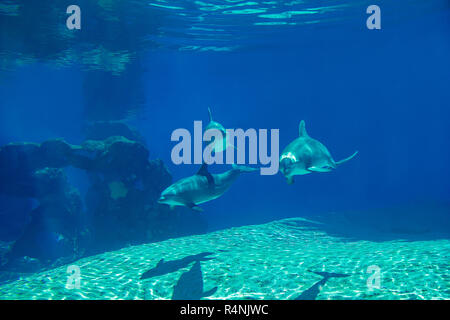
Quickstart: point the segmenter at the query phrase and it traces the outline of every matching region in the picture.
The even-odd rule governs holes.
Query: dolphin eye
[[[296,155],[291,154],[293,153],[287,152],[289,153],[285,154],[282,155],[280,160],[283,161],[281,160],[288,159],[292,161],[290,162],[296,162],[297,160],[295,156]]]

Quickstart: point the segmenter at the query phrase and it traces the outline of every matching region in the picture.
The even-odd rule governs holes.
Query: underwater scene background
[[[450,4],[448,0],[361,1],[164,0],[130,1],[120,0],[34,1],[0,0],[0,299],[450,299],[450,126]],[[299,122],[304,119],[308,134],[325,145],[335,160],[345,159],[358,149],[358,156],[333,170],[296,176],[294,183],[289,185],[281,172],[272,176],[251,172],[240,175],[227,192],[216,199],[198,205],[203,211],[160,203],[161,193],[176,181],[197,174],[201,165],[173,163],[171,133],[181,127],[193,132],[194,121],[209,122],[208,107],[215,120],[227,128],[279,129],[280,152],[299,135]],[[368,30],[366,8],[372,4],[381,7],[381,30]],[[75,4],[81,8],[81,30],[66,27],[67,7]],[[230,170],[232,166],[214,164],[207,169],[214,175]]]

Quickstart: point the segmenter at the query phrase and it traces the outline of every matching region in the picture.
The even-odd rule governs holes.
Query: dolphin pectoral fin
[[[175,205],[169,205],[170,210],[174,211],[173,210],[175,209]]]
[[[335,162],[337,166],[338,165],[339,165],[348,161],[354,158],[358,153],[358,151],[355,152],[350,156],[342,160]]]
[[[193,203],[190,203],[186,205],[188,207],[193,210],[200,212],[203,212],[204,211],[203,208],[200,207]]]
[[[292,176],[287,178],[287,183],[288,185],[292,185],[294,182],[294,177]]]
[[[217,291],[218,287],[215,287],[211,289],[207,291],[205,291],[202,295],[202,297],[207,297],[212,295]]]
[[[232,169],[235,170],[236,170],[242,173],[243,172],[252,172],[260,170],[257,168],[248,167],[248,166],[232,164]]]

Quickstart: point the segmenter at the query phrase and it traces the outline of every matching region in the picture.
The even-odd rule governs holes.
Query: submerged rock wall
[[[207,229],[205,223],[198,214],[187,211],[170,211],[167,207],[156,203],[161,191],[171,183],[172,177],[161,160],[149,160],[149,152],[141,138],[136,132],[116,123],[108,127],[108,123],[102,122],[98,131],[90,127],[88,136],[106,138],[102,140],[86,140],[80,145],[72,145],[60,139],[51,139],[40,144],[32,143],[12,143],[0,148],[0,193],[3,207],[8,208],[8,202],[19,199],[25,202],[33,199],[37,204],[26,214],[13,214],[14,210],[5,210],[6,218],[9,222],[4,228],[14,224],[19,231],[0,260],[3,269],[27,272],[57,263],[62,260],[73,260],[83,256],[135,244],[157,241],[177,236],[203,232]],[[83,170],[87,176],[89,185],[84,200],[76,188],[71,185],[65,171],[66,166]],[[129,137],[120,136],[105,137],[118,129]],[[0,241],[12,241],[10,235]]]

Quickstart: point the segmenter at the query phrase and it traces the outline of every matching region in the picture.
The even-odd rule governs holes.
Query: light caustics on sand
[[[409,242],[397,240],[378,242],[362,240],[350,240],[330,235],[321,229],[321,225],[308,220],[296,218],[278,221],[262,225],[233,228],[206,234],[167,240],[163,242],[140,245],[81,259],[71,264],[79,266],[81,274],[80,289],[67,289],[67,266],[32,275],[24,279],[0,286],[1,299],[164,299],[193,297],[207,299],[450,299],[450,293],[448,289],[450,248],[450,240],[413,241]],[[368,268],[376,264],[381,271],[381,287],[376,289],[368,287]]]

